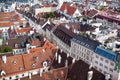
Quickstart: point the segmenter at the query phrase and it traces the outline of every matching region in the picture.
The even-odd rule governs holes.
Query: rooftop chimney
[[[6,65],[7,57],[6,56],[2,56],[2,60],[4,64],[5,63]]]
[[[15,47],[16,48],[18,48],[18,44],[16,42]]]
[[[89,71],[88,74],[88,79],[86,80],[91,80],[93,75],[93,71]]]
[[[42,49],[42,53],[46,52],[45,51],[45,49]]]
[[[42,67],[39,71],[40,73],[40,77],[42,77],[43,70]]]
[[[62,59],[61,55],[58,55],[58,63],[60,64],[61,63],[61,59]]]
[[[28,48],[27,51],[28,55],[30,52]]]
[[[31,73],[28,73],[29,79],[31,79]]]

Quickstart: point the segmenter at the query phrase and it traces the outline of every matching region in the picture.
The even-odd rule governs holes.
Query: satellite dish
[[[47,67],[48,64],[47,61],[44,61],[43,63],[43,67]]]

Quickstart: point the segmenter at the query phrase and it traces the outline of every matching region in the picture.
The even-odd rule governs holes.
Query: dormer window
[[[39,57],[37,56],[33,58],[35,59],[33,60],[38,61]]]
[[[16,65],[17,64],[16,61],[13,61],[13,64]]]
[[[32,68],[35,68],[35,64],[32,64]]]
[[[4,70],[1,71],[1,76],[5,76],[6,74]]]

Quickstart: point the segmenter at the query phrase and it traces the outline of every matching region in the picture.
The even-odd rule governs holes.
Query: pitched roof
[[[64,2],[61,7],[60,9],[63,13],[66,9],[67,11],[68,16],[69,15],[73,15],[75,12],[77,8],[73,6],[72,7],[69,3],[65,2]]]
[[[45,72],[44,71],[41,78],[40,75],[33,75],[31,76],[31,80],[49,80],[47,79],[52,80],[56,80],[60,78],[60,79],[65,80],[66,80],[68,69],[67,67],[62,67],[64,68],[55,69]],[[27,77],[23,78],[20,80],[29,80],[29,78]]]
[[[12,22],[0,22],[0,27],[10,27],[14,24]]]
[[[38,47],[40,48],[36,48],[32,49],[32,53],[30,49],[30,53],[17,55],[11,56],[7,56],[6,59],[7,60],[6,63],[3,63],[3,61],[1,57],[0,60],[0,66],[1,64],[0,69],[0,73],[2,70],[5,71],[6,75],[5,76],[16,74],[20,73],[24,71],[24,72],[27,71],[35,69],[38,69],[43,67],[43,61],[47,61],[48,62],[48,66],[52,64],[54,58],[55,52],[53,52],[53,49],[46,49],[43,53],[42,49],[43,51],[43,47]],[[56,49],[55,47],[54,49]],[[0,76],[1,78],[1,74]]]
[[[5,71],[8,76],[9,74],[13,73],[11,74],[22,71],[25,69],[24,66],[22,58],[22,55],[19,55],[15,56],[11,56],[7,57],[6,65],[5,62],[4,64],[1,57],[0,60],[0,71],[3,70]],[[0,74],[0,76],[1,76],[1,75]]]
[[[26,46],[25,42],[26,43],[27,36],[19,36],[16,38],[8,39],[8,46],[9,46],[13,49],[25,48]]]
[[[55,36],[56,36],[66,44],[70,46],[71,44],[70,40],[76,35],[74,33],[63,26],[61,25],[59,25],[53,32]]]
[[[27,34],[33,29],[31,28],[24,28],[20,29],[16,30],[16,31],[18,34],[22,33],[26,33]]]
[[[88,11],[88,15],[89,17],[93,17],[99,12],[97,10],[93,9]]]
[[[14,22],[19,22],[20,24],[20,26],[23,22],[27,22],[24,18],[15,12],[14,11],[12,12],[4,12],[0,13],[0,27],[4,26],[2,27],[6,26],[10,26],[14,24]]]
[[[75,41],[74,42],[79,44],[93,51],[95,51],[98,45],[99,47],[100,43],[89,38],[79,35],[75,36],[71,41]]]
[[[46,50],[49,50],[57,48],[54,46],[56,45],[54,45],[47,40],[46,39],[44,46],[42,47]]]

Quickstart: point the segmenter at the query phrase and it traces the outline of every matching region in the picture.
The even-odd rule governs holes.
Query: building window
[[[105,60],[106,63],[108,63],[108,60]]]
[[[113,69],[110,68],[109,70],[112,72],[113,72]]]
[[[12,77],[9,77],[9,79],[12,79]]]
[[[101,64],[100,62],[100,66],[103,66],[102,62]]]
[[[112,65],[110,66],[114,66],[114,63],[113,62],[109,63]]]
[[[101,56],[100,60],[103,61],[103,58]]]
[[[98,64],[98,61],[95,61],[96,64]]]
[[[109,68],[107,66],[103,66],[107,69]]]
[[[104,74],[107,74],[106,70],[105,72],[104,70]]]
[[[99,69],[100,72],[102,72],[102,69]]]
[[[24,76],[24,74],[21,75]]]
[[[95,66],[96,71],[97,69],[97,67]]]
[[[96,58],[99,58],[98,54],[97,56],[96,54]]]

